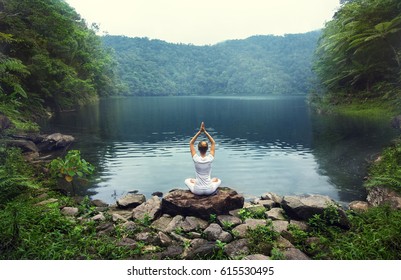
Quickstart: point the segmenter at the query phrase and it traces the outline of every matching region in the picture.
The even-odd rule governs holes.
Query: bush
[[[273,230],[272,223],[268,221],[266,225],[260,225],[253,229],[248,229],[246,237],[248,238],[249,246],[251,253],[258,253],[266,255],[270,255],[276,241],[280,234]]]
[[[326,249],[318,251],[314,256],[315,259],[335,259],[358,260],[378,260],[401,259],[401,211],[392,209],[388,206],[372,207],[367,212],[361,213],[350,212],[349,218],[351,225],[350,230],[346,231],[342,230],[335,226],[330,226],[320,217],[313,217],[310,221],[310,226],[312,226],[312,230],[309,234],[310,236],[319,237],[319,246]],[[297,245],[307,248],[306,243]]]
[[[0,206],[10,201],[25,191],[30,188],[37,188],[38,184],[33,177],[34,177],[34,173],[33,168],[26,163],[23,158],[20,149],[14,148],[9,149],[4,147],[0,147]]]
[[[374,186],[381,187],[386,187],[391,188],[401,194],[401,138],[395,142],[393,146],[388,148],[384,149],[380,158],[373,163],[369,169],[369,179],[365,183],[365,187],[369,188]]]

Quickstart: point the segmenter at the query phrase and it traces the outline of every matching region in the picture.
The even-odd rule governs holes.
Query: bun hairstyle
[[[208,143],[205,141],[201,141],[200,143],[199,141],[198,148],[199,152],[203,154],[205,154],[207,152],[208,148]]]

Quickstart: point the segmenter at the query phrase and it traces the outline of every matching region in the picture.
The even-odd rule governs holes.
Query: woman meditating
[[[212,163],[214,159],[215,151],[215,141],[206,130],[203,122],[202,121],[200,129],[190,141],[190,147],[191,155],[193,159],[195,165],[196,179],[191,178],[185,179],[185,184],[187,185],[191,192],[197,195],[209,195],[214,194],[221,183],[221,179],[215,178],[211,179],[211,171]],[[199,136],[199,135],[203,133],[206,135],[211,144],[210,152],[207,156],[208,144],[206,141],[199,141],[198,148],[200,155],[197,154],[194,145],[195,142]]]

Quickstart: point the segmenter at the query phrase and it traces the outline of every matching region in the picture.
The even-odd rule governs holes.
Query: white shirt
[[[194,165],[195,163],[196,181],[195,186],[201,189],[206,189],[210,188],[211,182],[211,165],[214,159],[214,157],[210,154],[204,157],[202,157],[197,154],[196,153],[193,157]]]

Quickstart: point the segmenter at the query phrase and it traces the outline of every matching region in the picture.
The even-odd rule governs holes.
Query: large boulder
[[[160,197],[154,196],[153,197],[140,205],[134,209],[132,215],[133,219],[144,219],[148,217],[150,221],[153,221],[159,217],[161,213],[161,202],[159,198]]]
[[[208,196],[200,196],[194,194],[188,190],[173,190],[165,195],[162,200],[162,212],[168,214],[173,215],[194,216],[206,219],[209,219],[211,214],[221,215],[228,214],[229,211],[235,209],[242,208],[244,201],[244,197],[233,190],[229,188],[219,188],[216,194]]]
[[[312,217],[316,214],[323,215],[325,210],[329,207],[335,207],[339,215],[339,222],[335,224],[348,229],[349,225],[349,221],[343,209],[336,204],[332,199],[327,196],[319,195],[305,195],[303,196],[284,196],[282,203],[282,206],[288,216],[295,219],[307,220]]]
[[[146,199],[144,195],[142,194],[136,194],[128,193],[127,195],[121,198],[116,201],[118,207],[121,208],[125,209],[128,208],[134,208],[140,205],[146,201]]]
[[[392,208],[397,209],[401,209],[401,196],[393,190],[388,188],[380,187],[374,187],[370,189],[369,190],[367,197],[367,201],[370,205],[375,206],[386,204],[390,205]]]

